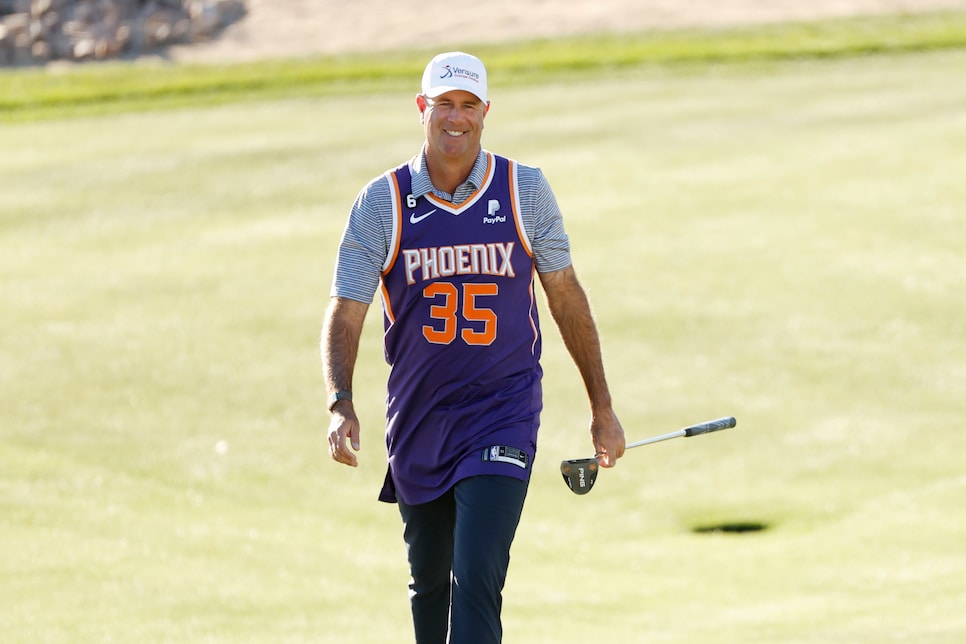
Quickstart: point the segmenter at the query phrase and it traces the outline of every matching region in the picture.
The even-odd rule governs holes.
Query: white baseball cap
[[[432,59],[426,67],[422,79],[422,94],[430,98],[434,98],[448,91],[461,90],[472,93],[485,103],[487,102],[487,76],[485,66],[477,57],[461,52],[446,52],[438,55]]]

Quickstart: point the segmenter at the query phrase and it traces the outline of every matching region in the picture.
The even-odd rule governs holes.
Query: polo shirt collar
[[[425,146],[420,154],[413,158],[410,164],[412,179],[412,195],[417,198],[429,193],[445,194],[435,188],[431,181],[427,167]],[[470,183],[475,190],[482,188],[487,173],[488,155],[482,148],[465,183]]]

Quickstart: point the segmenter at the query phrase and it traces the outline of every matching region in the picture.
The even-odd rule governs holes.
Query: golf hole
[[[745,534],[762,532],[769,529],[769,525],[763,522],[753,521],[735,521],[708,525],[698,526],[692,528],[692,532],[696,534]]]

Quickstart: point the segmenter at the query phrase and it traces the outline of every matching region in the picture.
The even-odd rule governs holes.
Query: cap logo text
[[[443,73],[438,77],[441,79],[456,77],[467,79],[478,83],[480,79],[480,75],[477,73],[470,70],[459,67],[453,67],[445,64]]]

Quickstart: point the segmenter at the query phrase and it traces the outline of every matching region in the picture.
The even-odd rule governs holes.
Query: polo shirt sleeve
[[[330,295],[354,300],[368,304],[372,303],[379,284],[381,273],[389,252],[392,221],[392,204],[388,179],[383,176],[372,181],[361,190],[351,208],[338,250],[334,275]]]
[[[561,211],[549,183],[540,169],[519,164],[519,172],[518,181],[520,197],[521,217],[528,234],[533,251],[536,270],[541,273],[551,272],[565,268],[572,263],[569,238],[565,230]]]

